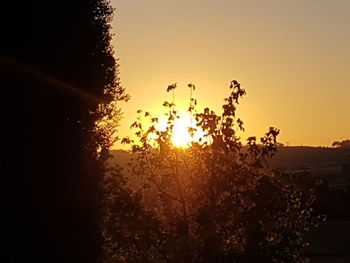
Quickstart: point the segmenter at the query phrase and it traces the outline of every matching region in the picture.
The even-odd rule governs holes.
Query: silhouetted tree
[[[131,210],[127,219],[121,217],[120,210],[112,211],[118,201],[118,193],[110,196],[108,219],[105,230],[109,234],[106,238],[106,250],[115,252],[121,262],[303,262],[308,262],[301,252],[309,245],[304,239],[304,232],[321,221],[312,208],[315,196],[312,190],[299,188],[295,179],[283,177],[269,168],[267,160],[277,151],[277,141],[278,129],[272,128],[258,141],[256,137],[249,137],[245,148],[238,134],[244,131],[243,121],[236,116],[236,108],[245,91],[237,81],[231,81],[230,94],[225,100],[222,114],[218,115],[207,107],[201,113],[196,110],[196,100],[192,98],[193,84],[189,84],[191,95],[189,109],[195,127],[188,127],[189,133],[193,135],[200,128],[204,133],[204,139],[190,143],[188,148],[175,147],[172,142],[176,121],[179,117],[174,100],[163,104],[167,111],[167,127],[161,131],[157,127],[158,117],[151,116],[149,112],[138,111],[140,117],[131,125],[135,130],[135,139],[124,138],[123,143],[130,143],[135,157],[129,169],[129,188],[138,198],[138,211]],[[139,216],[147,212],[146,222],[139,223]],[[176,83],[168,87],[167,91],[173,93],[176,88]],[[124,226],[123,231],[116,227],[116,221]],[[151,125],[145,127],[147,119]],[[126,236],[123,243],[120,236]],[[130,239],[134,239],[135,243],[130,244]],[[121,178],[111,174],[111,178]],[[110,259],[107,254],[106,263]]]
[[[125,94],[118,81],[116,63],[111,45],[110,23],[113,10],[107,0],[84,0],[51,2],[41,0],[37,1],[7,1],[1,4],[1,17],[0,81],[2,97],[1,122],[5,132],[2,138],[2,150],[4,154],[1,167],[5,182],[7,206],[6,213],[6,233],[3,238],[6,245],[4,262],[96,262],[99,255],[99,200],[101,193],[98,187],[104,172],[104,167],[100,155],[96,150],[106,143],[107,137],[95,131],[95,122],[101,120],[101,116],[109,112],[116,112],[115,107],[107,106],[112,99],[116,101],[126,99]]]
[[[339,141],[341,142],[337,141],[334,141],[332,144],[333,147],[346,148],[350,148],[350,141],[348,138],[347,140]]]

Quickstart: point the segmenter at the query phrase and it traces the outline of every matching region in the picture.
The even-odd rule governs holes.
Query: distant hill
[[[269,161],[271,167],[276,170],[295,172],[307,172],[308,175],[314,178],[323,178],[333,187],[338,187],[346,189],[350,186],[350,148],[336,148],[318,147],[296,146],[288,146],[286,147],[279,147],[278,152]],[[132,153],[124,150],[113,150],[112,154],[114,158],[111,159],[111,163],[115,163],[123,167],[134,157]]]
[[[343,165],[350,164],[350,149],[344,148],[311,147],[303,146],[290,146],[286,147],[280,147],[278,151],[274,157],[269,162],[272,168],[284,170],[312,170],[316,169],[342,170]],[[123,150],[113,150],[112,154],[114,158],[113,162],[115,162],[122,166],[123,166],[132,158],[132,154],[130,152]]]
[[[342,167],[343,164],[350,163],[350,149],[346,148],[337,148],[317,147],[295,146],[290,146],[288,147],[280,147],[276,155],[271,159],[270,163],[272,167],[276,168],[292,170],[295,169],[305,169],[315,167],[329,168],[334,167]]]
[[[124,150],[112,150],[111,152],[112,158],[110,159],[110,163],[112,164],[116,164],[122,167],[126,165],[127,165],[128,162],[133,158],[133,154],[131,152]]]

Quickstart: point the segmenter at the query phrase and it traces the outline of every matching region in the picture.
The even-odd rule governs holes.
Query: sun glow
[[[188,116],[181,116],[180,118],[175,120],[174,125],[172,139],[173,146],[186,148],[190,146],[191,142],[195,142],[204,141],[204,132],[197,127],[196,126],[195,121],[193,120]],[[192,137],[189,131],[189,127],[195,129]]]

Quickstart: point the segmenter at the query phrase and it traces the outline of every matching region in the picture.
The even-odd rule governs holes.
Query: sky
[[[245,122],[246,136],[263,136],[270,126],[280,129],[279,141],[288,145],[330,146],[333,141],[350,138],[350,0],[176,0],[111,0],[112,4],[116,9],[112,25],[115,36],[113,42],[116,57],[119,58],[121,82],[131,96],[131,101],[120,105],[125,115],[118,130],[121,137],[132,134],[129,127],[136,118],[138,109],[147,110],[156,115],[160,113],[162,103],[171,98],[166,91],[168,85],[177,82],[178,86],[175,97],[176,104],[180,107],[186,108],[189,94],[187,84],[192,83],[196,85],[195,95],[200,107],[209,107],[220,113],[223,100],[229,93],[228,87],[231,80],[238,80],[247,93],[238,107],[238,115]]]

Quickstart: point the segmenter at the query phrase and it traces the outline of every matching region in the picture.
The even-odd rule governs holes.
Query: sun
[[[190,114],[184,112],[178,114],[179,118],[176,118],[173,123],[173,128],[171,138],[172,145],[176,147],[182,148],[186,148],[190,147],[192,142],[197,142],[204,143],[206,140],[205,134],[202,129],[196,126],[196,122],[193,116],[191,119]],[[161,119],[156,128],[160,131],[166,131],[169,125],[167,116]],[[189,131],[189,127],[193,129],[193,134],[192,137]],[[156,136],[151,135],[153,140],[156,140]]]
[[[204,141],[204,132],[197,127],[196,128],[195,121],[190,119],[190,117],[186,115],[182,115],[179,119],[176,119],[174,123],[173,134],[171,139],[174,146],[179,147],[188,148],[191,144],[191,142],[195,142]],[[189,132],[189,128],[193,128],[197,130],[194,131],[194,133],[192,137]]]

